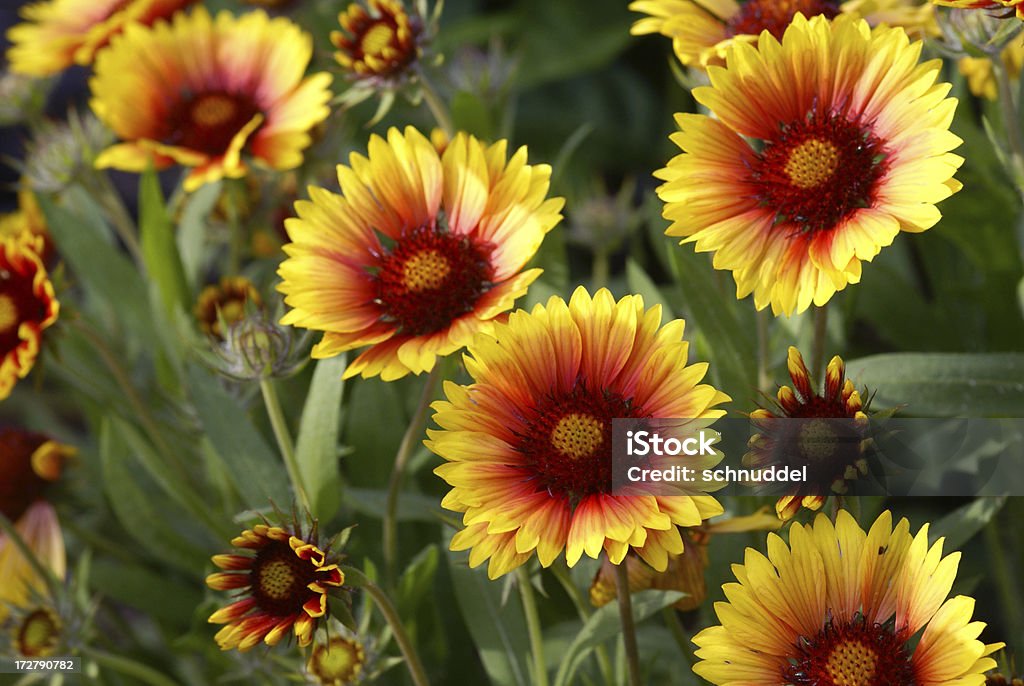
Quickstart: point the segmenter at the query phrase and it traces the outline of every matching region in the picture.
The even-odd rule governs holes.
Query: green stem
[[[670,606],[663,609],[662,613],[666,624],[685,658],[691,667],[696,664],[697,660],[693,648],[693,646],[674,608]]]
[[[561,565],[554,565],[549,569],[563,587],[576,609],[581,621],[585,625],[591,616],[591,612],[579,589],[573,581],[568,572],[568,568]],[[608,684],[613,683],[613,673],[610,658],[604,644],[600,644],[595,648],[595,653],[604,683]]]
[[[761,310],[756,312],[757,344],[757,377],[758,389],[765,393],[769,392],[771,380],[768,367],[769,347],[769,323],[767,310]]]
[[[385,561],[386,579],[393,588],[397,578],[397,514],[399,495],[406,469],[414,447],[418,444],[422,436],[430,403],[433,398],[438,384],[442,376],[444,363],[438,360],[424,383],[420,400],[399,446],[389,480],[384,519],[382,523],[382,542]]]
[[[145,263],[136,232],[136,225],[127,209],[121,196],[111,181],[107,173],[100,171],[87,176],[86,184],[93,193],[107,214],[116,232],[135,263],[140,269],[144,268]]]
[[[428,686],[429,683],[424,669],[414,646],[405,631],[397,611],[384,590],[371,581],[367,576],[357,569],[343,566],[342,571],[348,579],[354,581],[356,586],[363,588],[375,603],[388,624],[395,637],[404,658],[413,681],[416,686]]]
[[[246,192],[243,186],[233,180],[226,180],[223,189],[226,213],[228,217],[230,233],[229,238],[229,255],[228,274],[237,275],[241,271],[245,237],[243,231],[239,206],[238,194]]]
[[[606,287],[608,283],[610,274],[610,262],[608,253],[603,250],[596,250],[594,253],[592,267],[592,276],[594,291]]]
[[[1024,200],[1024,139],[1019,112],[1015,102],[1011,79],[1005,64],[1000,57],[993,57],[991,61],[999,92],[998,99],[1010,149],[1010,173],[1020,195]]]
[[[814,326],[810,365],[810,372],[813,380],[821,380],[824,369],[825,347],[827,340],[828,304],[819,307],[815,307],[813,311],[813,316]]]
[[[450,140],[456,133],[453,120],[446,105],[432,84],[421,71],[419,78],[423,99],[439,127],[444,131]]]
[[[548,686],[548,677],[544,653],[543,635],[536,603],[529,572],[522,566],[517,569],[518,584],[525,616],[534,664],[534,685],[539,686]]]
[[[637,641],[635,624],[633,616],[627,566],[624,564],[614,565],[615,570],[616,588],[625,650],[629,673],[629,686],[642,686],[639,653]]]
[[[311,512],[311,505],[307,492],[303,483],[294,447],[273,381],[269,378],[262,378],[259,383],[265,405],[278,446],[282,454],[291,483],[301,505],[307,512]]]
[[[84,655],[95,661],[98,665],[132,678],[137,683],[147,684],[151,686],[178,686],[177,682],[169,678],[160,672],[139,662],[90,647],[83,647],[82,651]]]
[[[1018,637],[1024,632],[1024,613],[1022,609],[1024,601],[1016,576],[1011,571],[1012,567],[1005,554],[1005,542],[1000,535],[1000,529],[993,520],[985,527],[984,534],[993,576],[1004,610],[1004,617],[1006,621],[1007,635]]]

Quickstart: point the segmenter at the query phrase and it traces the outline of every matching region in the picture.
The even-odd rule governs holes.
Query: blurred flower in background
[[[262,299],[255,287],[248,278],[239,277],[222,277],[218,284],[207,286],[201,293],[194,309],[194,315],[202,331],[207,334],[222,341],[225,339],[225,330],[245,318],[248,309],[260,309],[263,305]]]
[[[7,59],[13,72],[34,76],[45,76],[57,73],[74,64],[90,65],[96,53],[129,24],[138,23],[149,25],[159,19],[168,17],[196,0],[46,0],[25,5],[20,12],[24,22],[13,27],[7,33],[7,38],[12,44],[7,53]]]
[[[1024,19],[1024,0],[933,0],[936,4],[956,8],[1001,11],[1001,16],[1012,16],[1015,8],[1017,17]]]
[[[998,96],[998,84],[994,73],[993,60],[987,57],[962,57],[958,63],[960,72],[967,78],[969,88],[975,96],[983,97],[989,100],[996,100]],[[1024,68],[1024,40],[1012,40],[1003,51],[999,57],[1013,82],[1018,81]]]
[[[42,240],[42,245],[39,255],[44,265],[48,265],[53,255],[53,244],[48,233],[45,218],[40,209],[34,193],[30,190],[24,188],[18,192],[18,209],[14,212],[0,215],[0,241],[6,238],[21,239],[33,241]]]
[[[55,510],[46,497],[48,489],[61,475],[65,463],[76,451],[41,434],[14,428],[0,429],[0,512],[12,523],[19,536],[41,565],[59,580],[63,580],[66,572],[64,540]],[[48,584],[5,531],[0,533],[0,604],[0,625],[12,608],[24,608],[34,605],[39,599],[48,597]]]
[[[30,138],[26,146],[24,161],[17,165],[23,175],[22,185],[39,193],[56,193],[64,190],[77,181],[85,182],[85,177],[91,173],[97,155],[112,142],[113,138],[108,128],[89,112],[82,114],[75,110],[69,110],[66,121],[43,120],[33,125]]]
[[[234,178],[245,176],[250,162],[278,170],[297,168],[311,140],[310,130],[329,116],[330,76],[324,72],[303,79],[312,54],[312,39],[286,18],[269,18],[263,10],[236,17],[223,11],[214,19],[201,5],[188,14],[178,13],[170,23],[159,22],[151,28],[132,24],[96,57],[95,76],[91,79],[92,109],[124,141],[105,150],[96,161],[96,165],[141,173],[152,163],[158,170],[176,164],[192,168],[183,184],[187,192],[223,177]],[[157,53],[161,59],[145,57]]]
[[[957,100],[946,97],[951,85],[938,82],[940,60],[918,64],[921,42],[911,43],[902,28],[871,28],[863,21],[842,17],[831,22],[820,16],[810,20],[796,17],[781,42],[764,33],[757,47],[738,43],[730,53],[727,68],[715,68],[711,86],[694,89],[694,97],[716,115],[679,114],[676,118],[680,131],[671,138],[683,151],[655,175],[666,182],[657,190],[665,205],[664,216],[673,222],[666,233],[694,243],[698,252],[714,252],[714,267],[733,272],[739,299],[753,293],[755,308],[788,315],[826,304],[837,291],[860,281],[862,262],[871,260],[902,231],[921,232],[933,226],[942,216],[935,205],[962,187],[952,176],[964,160],[949,152],[963,142],[949,131]],[[888,76],[878,82],[879,68]]]
[[[324,643],[315,643],[305,668],[315,683],[321,686],[351,686],[362,682],[367,670],[368,656],[363,642],[349,631],[343,630],[342,634],[329,637]]]
[[[519,148],[509,160],[506,140],[487,147],[472,136],[458,133],[440,156],[432,143],[410,126],[403,132],[391,128],[385,140],[375,135],[369,140],[368,157],[352,153],[349,166],[337,166],[342,196],[312,186],[310,200],[296,203],[298,217],[285,221],[291,242],[284,249],[288,257],[278,268],[286,304],[292,308],[280,322],[325,332],[312,354],[316,358],[332,357],[350,349],[372,346],[349,365],[344,376],[380,377],[386,381],[431,370],[439,356],[446,356],[468,344],[478,331],[492,331],[495,318],[508,310],[540,273],[539,269],[521,271],[559,220],[563,199],[546,199],[551,171],[548,165],[527,165],[527,148]]]

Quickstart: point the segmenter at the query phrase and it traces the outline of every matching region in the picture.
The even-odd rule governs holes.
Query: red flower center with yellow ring
[[[325,644],[316,644],[307,669],[324,684],[347,684],[354,683],[361,674],[366,658],[362,644],[355,640],[334,636]]]
[[[61,625],[57,616],[50,609],[40,608],[27,615],[21,623],[17,633],[16,643],[17,651],[25,657],[46,657],[52,654],[59,644]]]
[[[521,436],[517,449],[523,456],[523,469],[528,472],[528,478],[535,480],[538,490],[545,490],[554,495],[577,500],[590,495],[610,492],[612,487],[612,448],[611,441],[612,419],[642,416],[629,400],[616,393],[600,390],[592,393],[581,381],[571,393],[548,398],[529,411],[527,422],[528,430]]]
[[[378,300],[384,312],[384,319],[395,322],[401,335],[421,336],[444,329],[459,317],[472,311],[479,298],[490,288],[493,275],[489,258],[493,247],[489,244],[479,244],[464,236],[458,236],[431,226],[424,226],[404,233],[383,256],[380,268],[376,276]]]
[[[888,168],[883,143],[868,130],[838,114],[818,115],[812,111],[803,119],[783,127],[776,138],[766,142],[750,170],[750,181],[759,188],[757,198],[761,205],[775,211],[777,224],[785,222],[797,226],[803,231],[821,231],[833,229],[857,209],[872,206],[878,183]]]
[[[869,625],[860,618],[853,622],[838,626],[829,623],[813,640],[801,639],[800,656],[790,660],[790,665],[783,675],[784,682],[798,686],[915,686],[915,674],[905,644],[906,638],[894,633],[890,625]]]
[[[18,309],[12,297],[5,294],[0,294],[0,334],[14,328],[18,322]]]
[[[161,139],[164,143],[200,152],[212,156],[222,155],[228,148],[233,138],[261,109],[248,97],[222,92],[212,91],[184,97],[172,106],[167,116],[165,133]]]
[[[22,274],[9,271],[0,266],[0,360],[21,343],[18,333],[21,322],[40,323],[46,318],[46,304],[35,295],[33,288],[34,273]]]
[[[316,580],[316,570],[312,563],[298,557],[287,543],[279,541],[273,541],[259,551],[254,560],[250,574],[252,594],[260,610],[275,616],[288,616],[301,612],[303,605],[314,595],[307,587]]]
[[[757,35],[766,30],[780,40],[796,13],[801,12],[808,18],[818,15],[823,15],[830,19],[839,14],[839,3],[826,0],[750,0],[743,4],[739,12],[726,22],[726,35],[733,36],[742,34]]]

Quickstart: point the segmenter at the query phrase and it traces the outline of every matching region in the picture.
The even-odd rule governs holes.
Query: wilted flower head
[[[25,161],[22,171],[28,186],[37,192],[48,193],[59,192],[71,185],[86,169],[91,171],[96,155],[113,140],[112,133],[91,113],[84,114],[71,110],[66,121],[57,122],[45,120],[36,127],[26,148]]]
[[[567,237],[570,242],[587,248],[596,253],[609,253],[615,251],[626,237],[630,235],[641,223],[642,217],[636,210],[632,201],[636,186],[634,182],[626,182],[616,195],[598,194],[584,199],[574,205],[574,209],[568,214],[568,232]]]
[[[298,371],[306,362],[304,343],[308,336],[298,336],[293,328],[277,324],[276,316],[261,310],[249,314],[228,327],[223,333],[223,339],[215,348],[218,370],[230,377],[241,380],[256,380],[274,377],[286,377]]]
[[[969,9],[955,8],[939,13],[939,25],[944,40],[937,45],[946,52],[955,56],[992,57],[998,56],[1007,47],[1017,42],[1024,28],[1024,23],[1005,21],[1005,11],[980,11]]]
[[[51,84],[49,80],[42,80],[30,77],[10,71],[4,71],[0,77],[0,126],[6,126],[25,121],[40,109]]]
[[[200,295],[194,310],[194,315],[203,332],[220,340],[225,340],[225,330],[243,319],[249,310],[257,310],[263,307],[262,298],[252,282],[247,278],[240,276],[236,277],[223,277],[218,284],[207,286]]]
[[[317,643],[312,650],[306,668],[315,683],[321,686],[351,686],[362,681],[366,671],[367,652],[363,643],[358,636],[344,634],[331,636],[325,643]]]

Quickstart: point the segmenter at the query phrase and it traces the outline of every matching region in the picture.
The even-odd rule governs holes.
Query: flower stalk
[[[297,498],[302,508],[307,512],[311,511],[310,501],[302,479],[293,442],[291,438],[277,392],[272,379],[263,377],[260,381],[261,392],[277,443],[283,457],[287,471]]]

